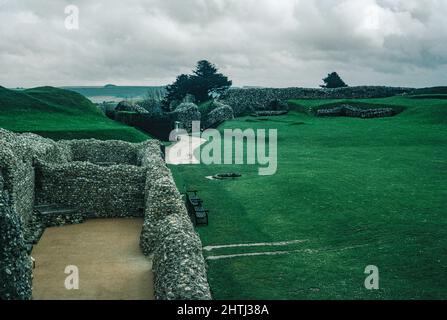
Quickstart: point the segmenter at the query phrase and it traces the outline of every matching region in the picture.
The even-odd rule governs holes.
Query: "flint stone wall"
[[[230,106],[223,104],[219,102],[213,102],[214,106],[215,104],[215,109],[212,110],[208,115],[206,120],[205,127],[208,128],[216,127],[221,123],[227,120],[235,119],[234,118],[234,114],[233,110]]]
[[[22,217],[13,211],[9,202],[9,196],[6,190],[3,189],[4,185],[3,173],[0,170],[0,300],[27,300],[31,299],[32,293],[32,279],[31,260],[27,253],[26,248],[23,231],[24,227]]]
[[[82,213],[90,217],[120,217],[143,216],[145,177],[145,168],[141,167],[120,165],[104,167],[87,162],[70,162],[65,164],[51,164],[41,163],[36,166],[37,176],[36,200],[38,204],[57,204],[77,208]]]
[[[398,113],[394,109],[390,108],[363,109],[354,107],[349,105],[342,105],[337,107],[326,109],[320,109],[316,111],[316,116],[321,117],[351,117],[367,119],[374,118],[391,117],[396,115]]]
[[[181,103],[175,110],[169,114],[171,118],[175,120],[180,122],[182,126],[186,131],[191,132],[192,130],[192,122],[195,121],[200,121],[201,117],[201,114],[198,108],[198,106],[193,103]]]
[[[287,88],[279,89],[274,88],[252,89],[232,89],[227,91],[221,98],[222,101],[232,107],[236,116],[246,115],[261,110],[267,110],[271,101],[277,99],[283,101],[287,101],[293,99],[355,99],[382,98],[411,92],[414,89],[408,88],[363,86],[361,87],[352,87],[332,89]]]
[[[6,130],[0,129],[0,168],[4,167],[5,187],[9,192],[11,201],[14,211],[18,213],[26,224],[30,221],[35,198],[34,190],[35,180],[35,173],[33,165],[36,161],[48,161],[49,163],[63,161],[68,161],[71,157],[70,150],[64,146],[60,146],[54,141],[32,134],[15,134]]]
[[[18,214],[22,217],[25,223],[27,223],[30,221],[33,208],[34,204],[34,195],[35,173],[33,167],[24,165],[22,166],[18,166],[13,172],[12,177],[11,193],[13,201],[12,202],[13,207]]]
[[[206,265],[202,252],[202,245],[199,237],[193,227],[181,195],[177,189],[169,169],[163,163],[155,161],[150,164],[147,174],[145,218],[140,240],[140,245],[145,255],[153,255],[153,262],[155,297],[160,300],[208,300],[212,298],[207,280]]]
[[[141,144],[134,144],[122,141],[101,141],[93,139],[89,139],[87,140],[75,140],[61,141],[60,144],[66,146],[71,152],[71,156],[70,161],[81,162],[90,162],[94,164],[116,164],[139,165],[137,154],[139,149],[141,148]]]

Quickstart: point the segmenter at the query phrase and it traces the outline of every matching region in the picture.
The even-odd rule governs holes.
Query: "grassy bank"
[[[118,123],[107,118],[89,100],[77,93],[65,90],[48,87],[44,87],[20,91],[10,90],[0,86],[0,127],[17,132],[32,132],[40,135],[58,140],[63,139],[95,138],[104,140],[115,139],[137,142],[146,140],[148,136],[133,128]]]

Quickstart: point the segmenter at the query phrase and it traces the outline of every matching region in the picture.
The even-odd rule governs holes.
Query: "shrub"
[[[148,98],[140,102],[139,105],[146,110],[148,114],[154,117],[157,117],[162,115],[163,114],[162,105],[161,101],[151,97]]]

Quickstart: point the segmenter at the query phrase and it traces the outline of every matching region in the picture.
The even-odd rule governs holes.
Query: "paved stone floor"
[[[33,298],[37,300],[86,299],[91,300],[95,299],[102,300],[116,299],[121,300],[148,300],[153,299],[153,285],[152,262],[143,255],[139,247],[139,238],[143,222],[143,219],[97,219],[89,220],[82,224],[51,228],[47,229],[38,244],[34,247],[32,255],[36,261],[33,283]],[[77,266],[79,273],[79,290],[67,290],[65,286],[66,278],[71,275],[65,273],[66,266]]]

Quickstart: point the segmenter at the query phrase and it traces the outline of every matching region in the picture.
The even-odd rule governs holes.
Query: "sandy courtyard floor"
[[[36,261],[33,283],[33,298],[37,300],[85,299],[112,300],[148,300],[153,299],[153,285],[152,262],[143,255],[139,247],[139,238],[143,221],[142,219],[96,219],[89,220],[82,224],[47,229],[38,244],[34,247],[32,255]],[[79,273],[79,290],[67,290],[65,286],[65,280],[70,275],[65,273],[65,267],[74,265],[78,267]]]

